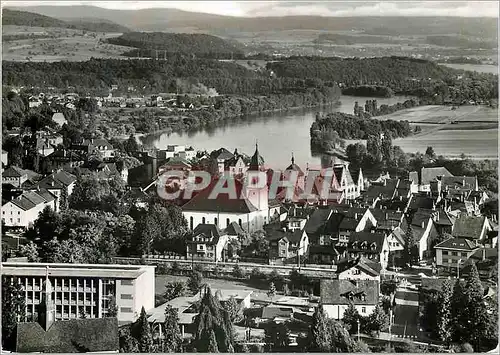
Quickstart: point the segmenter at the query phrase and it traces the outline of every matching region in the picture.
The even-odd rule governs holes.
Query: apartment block
[[[84,315],[88,318],[102,318],[109,315],[110,307],[114,302],[117,307],[117,317],[120,324],[125,324],[135,321],[138,317],[143,306],[147,311],[154,308],[155,283],[154,276],[154,266],[134,265],[66,264],[3,262],[2,267],[2,273],[4,277],[17,278],[17,282],[22,284],[25,292],[26,310],[26,321],[36,321],[37,307],[41,299],[42,285],[46,278],[50,279],[53,289],[52,299],[55,304],[55,320],[64,320],[80,318]]]

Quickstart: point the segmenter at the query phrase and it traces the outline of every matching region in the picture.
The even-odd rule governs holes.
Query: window
[[[121,307],[120,310],[122,313],[133,313],[133,312],[132,308],[126,307]]]
[[[191,215],[190,220],[190,229],[193,230],[193,218]]]
[[[463,257],[467,257],[467,253],[461,253],[462,258]]]
[[[206,221],[205,217],[202,217],[202,224],[205,224],[206,222]]]
[[[238,219],[238,223],[241,228],[242,226],[242,220],[240,219]]]
[[[448,252],[446,251],[442,251],[442,255],[448,255]]]
[[[133,281],[131,280],[121,280],[121,285],[129,285],[129,286],[133,285]]]
[[[229,227],[230,223],[230,219],[228,218],[226,218],[226,227]]]
[[[366,313],[366,307],[362,307],[361,312],[362,313]]]
[[[17,222],[20,223],[20,218],[19,219],[18,217]]]
[[[130,294],[121,294],[121,299],[125,300],[129,300],[133,299],[132,295]]]
[[[21,214],[19,210],[18,213],[19,216]]]
[[[216,218],[214,218],[214,224],[218,226],[218,219]]]
[[[459,254],[456,252],[452,252],[452,256],[456,256]]]

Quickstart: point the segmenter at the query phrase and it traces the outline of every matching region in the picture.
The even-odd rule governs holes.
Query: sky
[[[91,5],[111,9],[119,9],[174,8],[187,11],[200,12],[223,15],[248,17],[267,16],[309,15],[332,16],[422,16],[499,17],[499,1],[362,1],[257,1],[253,1],[2,1],[2,6],[59,5],[67,6],[76,5]]]

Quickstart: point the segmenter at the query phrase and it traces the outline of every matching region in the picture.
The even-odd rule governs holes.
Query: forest
[[[487,100],[498,97],[498,76],[496,75],[451,69],[426,60],[391,56],[393,57],[365,58],[343,58],[333,57],[329,58],[315,57],[291,57],[287,59],[267,64],[267,69],[272,71],[279,77],[288,77],[308,79],[318,78],[339,83],[344,89],[364,85],[375,85],[388,87],[397,95],[412,95],[432,100],[436,104],[448,97],[461,100]]]
[[[333,140],[333,148],[335,148],[335,141],[339,141],[340,146],[343,139],[368,139],[369,136],[379,136],[384,133],[389,133],[392,138],[405,137],[409,136],[412,132],[411,128],[408,121],[380,120],[374,120],[361,116],[356,116],[338,112],[334,112],[325,116],[317,115],[310,129],[311,143],[311,150],[318,152],[324,152],[332,147],[331,141]]]
[[[202,58],[219,59],[243,59],[244,55],[241,44],[237,42],[231,42],[215,36],[204,34],[171,33],[157,32],[130,32],[122,34],[120,37],[109,38],[107,42],[112,44],[137,48],[124,54],[125,56],[134,57],[156,57],[156,50],[161,51],[160,57],[176,55],[181,54]]]
[[[263,95],[287,93],[300,93],[310,88],[331,87],[335,85],[331,82],[318,79],[286,78],[272,77],[264,72],[256,72],[234,63],[203,59],[194,59],[180,55],[171,58],[167,61],[147,60],[130,60],[94,59],[84,62],[24,63],[3,61],[3,84],[9,86],[40,87],[41,83],[46,87],[53,87],[63,89],[73,86],[71,90],[84,95],[92,95],[107,96],[111,85],[126,87],[132,85],[138,89],[138,94],[144,95],[163,92],[175,92],[177,79],[181,78],[215,88],[220,94],[239,95]]]

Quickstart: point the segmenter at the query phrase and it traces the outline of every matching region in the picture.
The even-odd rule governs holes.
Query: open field
[[[473,159],[498,159],[498,110],[484,106],[462,106],[452,111],[450,106],[429,105],[404,110],[388,115],[374,117],[374,119],[384,120],[388,119],[397,120],[405,120],[422,128],[422,132],[407,138],[396,138],[393,143],[399,146],[407,153],[424,152],[428,146],[432,146],[437,155],[442,155],[449,158],[459,158],[462,153]],[[347,140],[346,144],[353,144],[359,140]]]
[[[14,26],[3,26],[3,36],[30,36],[30,38],[16,39],[2,42],[3,60],[18,61],[59,61],[63,60],[74,61],[81,61],[88,60],[92,57],[97,58],[118,58],[124,52],[131,49],[129,47],[119,46],[105,43],[104,39],[120,35],[116,33],[102,33],[90,32],[61,28],[49,28]]]
[[[459,158],[462,153],[472,158],[481,159],[498,159],[498,129],[472,130],[446,130],[442,129],[424,135],[394,140],[394,144],[399,146],[406,152],[419,152],[424,153],[428,146],[432,146],[437,155],[442,155],[449,158]]]

